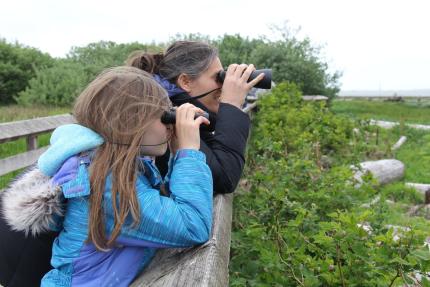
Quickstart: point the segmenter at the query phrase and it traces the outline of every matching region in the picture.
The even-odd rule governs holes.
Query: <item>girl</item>
[[[118,67],[104,71],[88,86],[78,98],[73,112],[78,124],[62,126],[55,130],[51,138],[51,146],[39,159],[38,168],[30,171],[10,186],[3,198],[3,212],[9,222],[27,232],[37,233],[49,228],[60,230],[59,236],[54,240],[51,263],[54,268],[43,277],[41,286],[128,286],[139,272],[149,263],[157,248],[174,247],[187,247],[207,241],[211,230],[213,186],[210,169],[206,164],[205,155],[199,151],[200,145],[199,126],[210,122],[203,117],[194,117],[202,110],[190,104],[183,105],[177,109],[175,128],[161,124],[160,118],[171,105],[166,93],[148,73],[132,67]],[[164,155],[169,139],[172,152],[166,186],[170,197],[160,196],[161,176],[149,157]]]

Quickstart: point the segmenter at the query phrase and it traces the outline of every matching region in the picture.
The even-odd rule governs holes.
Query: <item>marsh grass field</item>
[[[380,129],[380,144],[385,144],[387,149],[391,146],[402,136],[407,136],[407,141],[402,147],[393,154],[393,157],[405,163],[406,169],[404,181],[409,182],[430,183],[430,132],[408,128],[403,124],[417,124],[430,125],[430,100],[424,100],[420,101],[414,100],[406,100],[403,102],[397,102],[358,100],[336,100],[332,102],[331,108],[335,113],[346,115],[352,118],[366,120],[373,119],[400,122],[399,126],[390,130],[386,130]]]
[[[419,101],[415,100],[406,100],[403,102],[395,102],[376,100],[371,101],[365,100],[344,100],[338,99],[332,102],[332,109],[335,113],[347,115],[355,118],[366,119],[384,120],[409,123],[414,124],[423,124],[430,125],[430,100],[428,99]]]
[[[378,141],[380,145],[386,145],[387,150],[392,145],[403,135],[408,137],[407,142],[392,156],[406,163],[406,170],[405,181],[425,183],[430,183],[430,132],[414,130],[406,127],[401,123],[413,123],[430,125],[430,101],[419,103],[415,101],[397,102],[370,101],[358,100],[348,101],[336,100],[331,103],[331,108],[335,113],[347,115],[354,118],[366,120],[373,119],[394,121],[401,122],[400,126],[391,130],[381,130]],[[71,112],[71,108],[63,107],[52,107],[44,106],[32,107],[4,106],[0,108],[0,123],[8,122],[67,113]],[[6,143],[0,144],[0,158],[4,158],[21,153],[26,151],[26,143],[24,138],[18,140]],[[0,178],[0,189],[6,187],[10,180],[17,175],[21,171],[15,171]],[[50,134],[45,134],[38,137],[38,141],[39,147],[48,145]]]

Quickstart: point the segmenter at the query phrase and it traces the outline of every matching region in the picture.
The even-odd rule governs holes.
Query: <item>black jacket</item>
[[[0,208],[0,284],[6,287],[16,287],[39,286],[42,277],[52,268],[50,262],[52,251],[52,244],[58,233],[54,232],[49,232],[41,234],[35,237],[31,235],[26,236],[24,232],[12,231],[4,219]]]
[[[244,155],[250,127],[250,119],[248,115],[235,106],[225,103],[221,103],[217,115],[210,114],[211,127],[209,129],[203,126],[200,131],[201,140],[200,149],[206,156],[206,161],[212,172],[214,187],[214,193],[230,193],[234,191],[238,183],[242,173],[245,161]],[[165,155],[156,159],[156,164],[163,176],[167,173],[167,165],[169,154],[168,150]],[[196,101],[192,103],[207,111],[206,107]],[[171,98],[175,105],[175,98]]]

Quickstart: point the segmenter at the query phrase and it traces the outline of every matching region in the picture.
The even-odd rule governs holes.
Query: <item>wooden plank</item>
[[[39,149],[30,151],[13,156],[4,159],[0,159],[0,176],[19,169],[22,168],[27,167],[35,163],[38,159],[41,154],[48,149],[48,147],[44,147]]]
[[[196,286],[200,287],[213,286],[228,286],[228,270],[231,235],[232,207],[233,194],[218,194],[214,200],[212,235],[208,242],[198,247],[183,249],[163,249],[158,251],[155,257],[143,272],[134,282],[131,286],[134,287],[151,286],[155,287],[184,286]]]
[[[61,125],[66,124],[75,123],[76,121],[72,115],[68,114],[64,114],[62,115],[52,116],[32,119],[0,124],[0,143],[1,143],[17,139],[24,136],[33,135],[51,131],[57,127]]]
[[[27,137],[27,141],[26,139],[27,145],[27,151],[33,150],[37,149],[38,144],[37,141],[37,135],[30,135],[28,136]]]

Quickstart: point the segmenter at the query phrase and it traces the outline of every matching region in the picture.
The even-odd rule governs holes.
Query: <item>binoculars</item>
[[[161,118],[161,122],[164,124],[175,124],[176,122],[176,110],[174,109],[170,109],[172,110],[166,111],[164,112]],[[209,114],[206,112],[202,113],[196,113],[194,119],[199,118],[197,117],[202,116],[208,119],[209,121]]]
[[[271,89],[272,77],[272,70],[270,69],[259,69],[261,70],[256,70],[252,72],[248,80],[248,82],[249,82],[256,78],[259,74],[263,73],[264,74],[264,78],[254,86],[255,88],[266,89]],[[221,70],[217,75],[217,81],[221,83],[223,83],[226,75],[226,71],[225,70]]]

